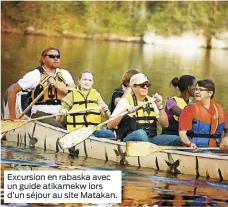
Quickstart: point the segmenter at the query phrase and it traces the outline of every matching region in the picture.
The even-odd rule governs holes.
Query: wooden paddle
[[[20,120],[32,107],[41,97],[45,92],[48,88],[50,84],[48,84],[43,90],[30,104],[23,112],[19,117]]]
[[[169,146],[159,146],[149,142],[144,142],[128,141],[130,142],[126,142],[126,152],[127,156],[147,156],[157,152],[159,152],[163,150],[196,150],[193,148],[187,147]],[[203,150],[219,150],[219,148],[198,148],[196,149]]]
[[[95,131],[99,129],[103,126],[110,122],[115,120],[116,119],[129,113],[128,111],[125,111],[103,122],[96,126],[90,127],[84,127],[73,131],[68,134],[65,135],[59,139],[59,144],[62,149],[66,149],[74,146],[80,143],[89,137]],[[135,111],[142,107],[143,106],[149,103],[154,103],[154,98],[151,98],[149,101],[145,102],[140,105],[136,107],[135,106]],[[155,104],[154,107],[156,107],[155,112],[157,111],[157,108]]]
[[[43,90],[30,104],[22,113],[19,117],[18,119],[21,119],[32,107],[41,97],[45,92],[48,88],[50,84],[48,84]],[[1,140],[9,130],[6,130],[6,128],[3,128],[3,124],[1,127],[1,131],[3,134],[1,136]],[[14,125],[13,121],[6,123],[5,121],[5,126],[8,125],[9,129],[10,128],[12,127],[9,125],[15,126],[15,123]],[[15,128],[17,128],[21,126],[20,124],[18,127]],[[0,122],[3,123],[3,121]],[[4,131],[2,130],[4,129]]]
[[[53,117],[60,115],[62,115],[62,113],[57,113],[59,114],[54,114],[40,117],[32,119],[22,120],[5,120],[1,121],[1,129],[2,133],[18,128],[30,122],[35,121],[41,120]],[[92,107],[94,108],[81,109],[72,111],[66,114],[68,115],[70,114],[83,112],[88,111],[97,110],[102,109],[99,107]]]

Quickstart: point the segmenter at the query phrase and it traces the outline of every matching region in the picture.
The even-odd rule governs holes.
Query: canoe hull
[[[215,178],[221,180],[228,180],[228,156],[219,156],[211,154],[194,153],[171,150],[166,150],[159,152],[157,152],[149,156],[139,157],[126,157],[126,147],[124,143],[103,138],[97,138],[92,136],[87,139],[75,147],[75,152],[80,156],[116,162],[122,165],[128,165],[151,168],[163,171],[167,171],[175,173],[179,173],[205,177],[210,178]],[[19,128],[11,131],[6,134],[7,141],[17,142],[18,145],[28,145],[32,147],[36,147],[49,150],[61,151],[69,154],[68,150],[63,151],[59,146],[58,141],[62,136],[69,132],[65,130],[59,129],[50,125],[38,122],[31,122]]]

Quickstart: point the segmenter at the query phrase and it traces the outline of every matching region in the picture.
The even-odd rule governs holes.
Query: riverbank
[[[88,2],[84,1],[62,2],[2,2],[2,16],[1,27],[3,32],[15,32],[29,35],[52,36],[71,38],[76,38],[106,41],[143,43],[167,47],[190,47],[214,49],[228,49],[228,28],[227,23],[228,19],[227,14],[228,4],[225,2],[150,2],[144,1],[132,2]]]
[[[153,31],[149,31],[145,32],[143,36],[139,37],[140,36],[122,36],[115,34],[82,34],[78,34],[67,31],[64,31],[60,33],[41,30],[36,30],[33,26],[29,26],[23,31],[13,28],[6,28],[2,27],[2,33],[12,33],[24,35],[51,36],[55,37],[72,38],[76,38],[93,40],[98,41],[106,41],[125,42],[136,43],[151,44],[156,46],[177,47],[197,48],[218,49],[228,49],[228,32],[224,31],[218,32],[214,35],[210,37],[207,37],[202,34],[198,33],[198,34],[190,32],[183,33],[182,35],[178,36],[173,35],[168,37],[166,36],[162,36],[157,34]]]
[[[11,33],[23,35],[28,35],[52,37],[74,38],[86,39],[104,41],[108,41],[125,42],[138,43],[142,43],[142,39],[141,37],[127,36],[122,36],[115,34],[85,34],[81,33],[81,34],[74,33],[67,31],[63,31],[58,33],[56,32],[50,31],[52,32],[41,30],[37,30],[32,26],[27,27],[24,31],[14,28],[4,28],[2,25],[2,33]]]

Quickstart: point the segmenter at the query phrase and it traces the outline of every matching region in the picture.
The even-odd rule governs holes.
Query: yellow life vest
[[[72,131],[79,128],[86,127],[94,125],[98,125],[102,120],[101,110],[95,110],[91,111],[71,114],[67,116],[67,130]],[[73,89],[72,93],[73,93],[74,100],[74,104],[70,111],[70,112],[75,110],[88,108],[100,106],[98,104],[98,93],[95,89],[91,89],[89,93],[85,99],[84,97],[79,90],[80,89]]]
[[[49,86],[49,87],[45,92],[41,98],[36,102],[36,105],[44,104],[45,105],[60,105],[61,103],[62,98],[65,97],[66,94],[62,91],[51,86]],[[41,75],[40,82],[32,93],[32,100],[34,100],[43,90],[48,84],[48,80],[51,76],[48,75],[43,68],[44,67],[39,66],[37,69],[40,71]],[[57,83],[62,85],[67,86],[67,85],[61,72],[57,72],[54,78]]]
[[[138,129],[142,129],[146,131],[148,135],[153,136],[157,135],[157,127],[156,118],[156,114],[154,111],[154,109],[152,103],[148,103],[147,105],[143,106],[138,110],[137,111],[127,115],[128,116],[132,118],[136,123],[136,128],[132,129],[133,131]],[[135,95],[129,94],[127,97],[127,99],[130,105],[133,106],[137,106],[139,105]],[[147,96],[145,100],[146,101],[150,99],[152,97],[148,96]],[[129,126],[121,126],[124,128],[129,128]],[[123,131],[123,135],[124,137],[124,133]]]
[[[184,99],[180,97],[174,96],[175,97],[171,97],[176,101],[178,107],[183,110],[187,105],[187,104]],[[179,117],[175,115],[173,115],[173,117],[177,122],[179,119]]]

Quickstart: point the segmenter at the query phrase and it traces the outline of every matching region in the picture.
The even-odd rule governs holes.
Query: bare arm
[[[184,144],[185,145],[189,147],[196,148],[197,148],[196,144],[191,142],[188,137],[187,135],[187,131],[179,131],[179,137]]]
[[[190,146],[191,143],[187,135],[187,131],[179,131],[179,137],[184,144],[188,146]]]
[[[221,140],[220,147],[221,150],[228,150],[228,129],[224,129],[224,136]],[[228,119],[228,117],[226,114],[226,119]]]
[[[226,137],[222,138],[222,140],[220,144],[220,150],[228,150],[228,136],[224,136]]]
[[[16,102],[16,96],[18,92],[22,91],[22,89],[18,83],[15,83],[11,85],[8,90],[8,98],[9,114],[9,119],[13,120],[16,119],[16,114],[15,110]]]
[[[56,116],[57,121],[61,122],[62,121],[64,117],[72,107],[74,102],[73,96],[73,92],[72,92],[68,94],[62,99],[60,113],[62,113],[62,115],[60,115]]]
[[[115,120],[108,123],[107,126],[109,129],[116,128],[119,124],[123,117],[120,117],[116,119]]]
[[[60,90],[66,94],[67,94],[69,90],[72,90],[75,86],[72,84],[68,86],[66,86],[62,84],[56,82],[53,77],[51,77],[48,79],[48,83],[52,85],[50,86],[52,86]]]
[[[162,127],[168,127],[169,123],[168,121],[168,117],[163,107],[162,102],[163,99],[162,96],[157,93],[154,95],[155,101],[155,103],[159,111],[159,115],[158,122]]]
[[[159,116],[158,120],[159,124],[163,127],[168,127],[169,123],[168,121],[168,117],[164,109],[160,109],[162,110],[159,110]]]
[[[102,110],[103,116],[104,114],[105,119],[109,119],[109,118],[111,114],[109,109],[105,102],[103,100],[100,94],[98,94],[98,103]]]

